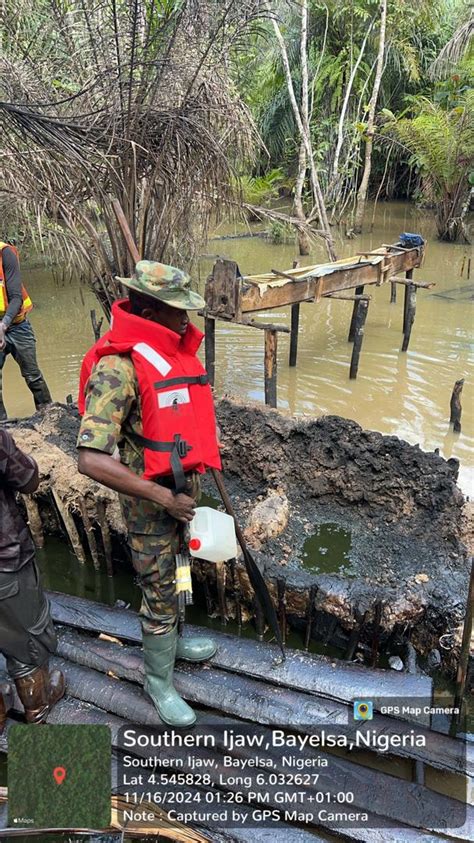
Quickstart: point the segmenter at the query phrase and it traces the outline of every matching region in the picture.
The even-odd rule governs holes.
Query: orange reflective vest
[[[8,298],[2,258],[4,248],[10,248],[19,260],[19,254],[17,249],[13,245],[0,241],[0,320],[4,316],[8,307]],[[31,300],[24,286],[22,284],[22,304],[19,312],[16,317],[12,320],[12,324],[16,324],[22,322],[25,318],[27,313],[32,309],[33,305]]]

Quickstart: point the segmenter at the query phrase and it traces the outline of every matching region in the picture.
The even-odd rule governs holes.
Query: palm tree
[[[427,202],[435,206],[438,235],[441,240],[454,241],[464,232],[463,222],[470,193],[474,152],[474,92],[470,91],[454,108],[447,110],[440,104],[421,97],[416,117],[399,119],[394,126],[395,133],[412,154],[412,163],[419,167],[423,194]]]

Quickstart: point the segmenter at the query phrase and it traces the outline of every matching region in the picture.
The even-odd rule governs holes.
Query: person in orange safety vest
[[[51,403],[51,396],[47,385],[38,365],[36,355],[36,342],[33,329],[27,315],[33,306],[30,298],[21,281],[18,251],[12,244],[0,240],[0,421],[8,418],[3,400],[2,371],[9,353],[20,367],[20,371],[33,395],[36,409],[39,409]]]

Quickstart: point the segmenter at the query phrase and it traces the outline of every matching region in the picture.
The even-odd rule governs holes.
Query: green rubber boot
[[[211,638],[203,637],[189,637],[183,638],[179,636],[177,643],[176,658],[192,662],[201,662],[211,658],[217,652],[217,645]]]
[[[178,635],[177,626],[167,634],[158,635],[143,633],[143,646],[145,669],[145,679],[144,688],[151,698],[162,720],[167,724],[174,727],[185,728],[192,726],[196,721],[196,715],[189,705],[180,697],[173,684],[173,675]]]

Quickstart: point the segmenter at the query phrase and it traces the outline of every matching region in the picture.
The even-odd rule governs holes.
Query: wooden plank
[[[206,309],[214,314],[238,321],[241,317],[240,299],[241,293],[241,280],[237,265],[234,261],[218,259],[214,265],[212,274],[206,281],[205,291]]]
[[[287,659],[282,665],[274,666],[274,662],[281,656],[277,645],[241,638],[212,630],[218,646],[218,651],[211,661],[213,666],[263,679],[275,685],[304,690],[331,699],[349,702],[358,697],[398,697],[403,696],[431,700],[432,682],[428,676],[402,674],[389,670],[372,670],[360,665],[332,662],[327,658],[294,650],[287,650]],[[53,620],[62,624],[96,632],[102,632],[130,641],[141,642],[141,629],[138,614],[130,610],[111,607],[82,598],[48,590]],[[209,634],[208,630],[186,624],[186,634]]]
[[[241,313],[263,310],[293,304],[297,302],[313,300],[316,295],[318,282],[320,282],[320,292],[323,297],[341,291],[371,284],[380,284],[379,266],[363,262],[351,269],[342,268],[329,275],[321,276],[316,275],[306,279],[296,279],[276,287],[267,287],[262,294],[258,284],[247,284],[243,280],[241,295]],[[417,249],[406,252],[390,255],[387,259],[387,267],[386,278],[399,272],[411,270],[419,266],[421,259]]]

